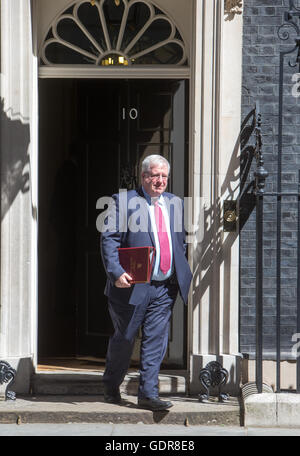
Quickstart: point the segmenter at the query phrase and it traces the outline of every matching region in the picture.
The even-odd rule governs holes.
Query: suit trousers
[[[103,381],[108,391],[112,392],[117,391],[123,381],[129,366],[136,336],[140,327],[142,335],[140,354],[140,379],[138,393],[139,398],[145,397],[149,398],[158,397],[158,377],[161,364],[165,355],[168,343],[168,334],[171,315],[173,307],[178,291],[178,285],[167,282],[153,282],[147,287],[148,291],[145,295],[143,302],[135,306],[115,300],[109,300],[109,310],[115,330],[113,336],[110,337],[106,359],[106,368],[103,377]]]

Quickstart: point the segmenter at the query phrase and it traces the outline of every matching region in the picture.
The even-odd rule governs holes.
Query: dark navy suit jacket
[[[132,247],[155,246],[148,207],[142,188],[118,194],[112,196],[114,203],[111,207],[109,213],[112,228],[108,231],[101,232],[101,253],[103,262],[107,276],[107,281],[105,289],[105,294],[113,301],[126,303],[137,305],[145,299],[149,290],[149,284],[135,284],[128,288],[119,288],[114,285],[115,281],[125,272],[119,262],[118,251],[118,247]],[[184,223],[183,208],[183,202],[179,197],[164,191],[163,196],[169,213],[173,252],[173,261],[179,287],[179,290],[184,302],[187,303],[188,294],[192,278],[192,274],[186,258],[186,249]]]

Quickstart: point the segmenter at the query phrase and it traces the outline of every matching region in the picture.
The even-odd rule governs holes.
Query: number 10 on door
[[[127,110],[124,106],[122,109],[122,119],[125,120],[128,113],[130,119],[133,120],[137,119],[138,115],[138,110],[135,108],[131,108]]]

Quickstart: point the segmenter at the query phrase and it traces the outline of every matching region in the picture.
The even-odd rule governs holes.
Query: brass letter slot
[[[223,230],[226,232],[232,232],[236,231],[237,225],[237,205],[235,200],[225,200],[224,203],[224,207],[223,226]]]

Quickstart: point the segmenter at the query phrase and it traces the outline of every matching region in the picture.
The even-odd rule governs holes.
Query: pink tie
[[[169,240],[166,228],[165,222],[162,211],[159,205],[157,200],[154,207],[155,213],[155,218],[157,229],[160,247],[160,268],[164,275],[166,274],[170,268],[171,262],[170,248],[169,244]]]

